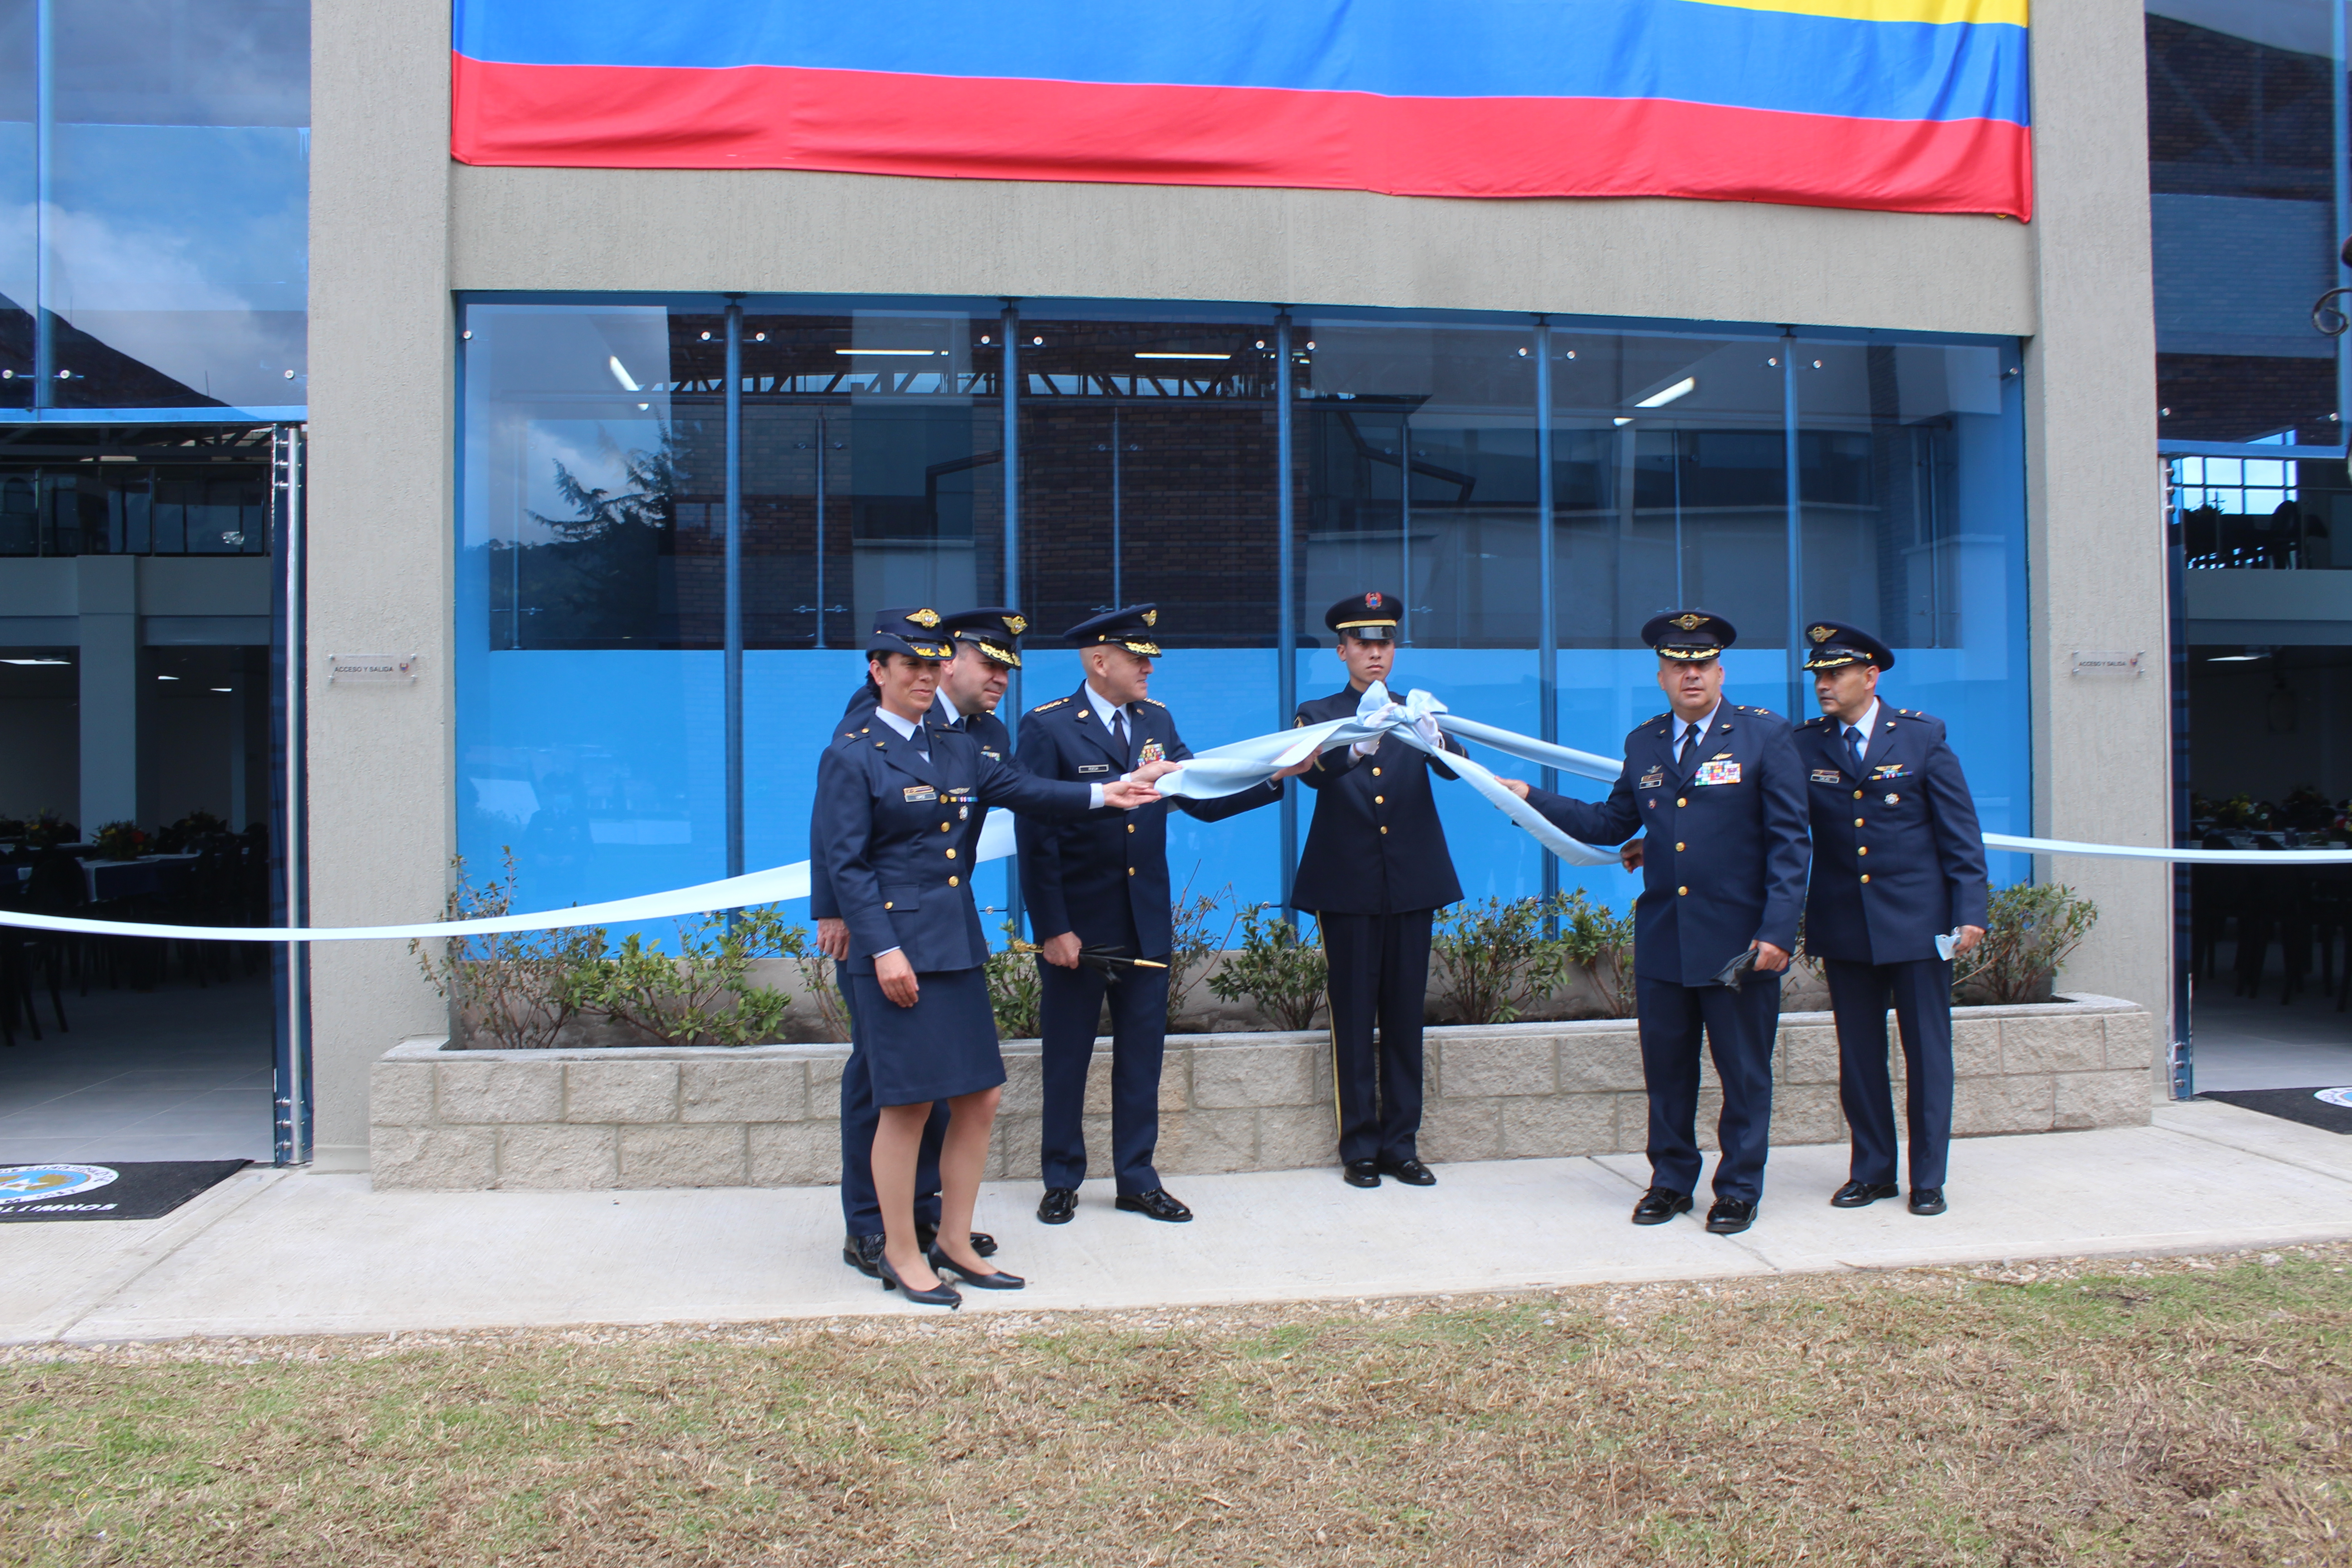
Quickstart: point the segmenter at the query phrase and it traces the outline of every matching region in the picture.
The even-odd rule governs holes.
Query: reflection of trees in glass
[[[541,542],[492,544],[493,613],[513,628],[509,647],[657,647],[676,640],[664,635],[664,557],[671,554],[680,480],[676,436],[667,426],[655,448],[623,448],[607,432],[599,431],[599,453],[620,478],[611,489],[589,484],[560,459],[553,462],[556,489],[573,515],[527,514],[552,537]]]

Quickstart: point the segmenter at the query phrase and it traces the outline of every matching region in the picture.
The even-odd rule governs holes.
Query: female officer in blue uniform
[[[1160,798],[1149,786],[1120,781],[1095,785],[1039,779],[987,755],[974,738],[930,721],[940,668],[954,655],[951,642],[935,636],[942,617],[927,608],[879,612],[866,650],[880,700],[868,722],[836,737],[820,760],[812,845],[849,929],[853,1026],[880,1114],[870,1159],[887,1239],[878,1267],[886,1289],[903,1289],[910,1300],[955,1307],[961,1298],[942,1276],[950,1272],[982,1289],[1018,1289],[1024,1281],[984,1264],[971,1245],[972,1210],[1004,1074],[982,967],[987,950],[969,883],[983,805],[1070,817],[1106,805],[1125,809]],[[937,1241],[927,1257],[917,1245],[913,1205],[918,1153],[925,1123],[935,1102],[946,1101],[950,1121],[940,1157],[942,1211]]]

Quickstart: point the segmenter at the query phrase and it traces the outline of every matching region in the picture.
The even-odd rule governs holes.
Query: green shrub
[[[570,981],[581,1010],[597,1013],[662,1045],[739,1047],[768,1043],[776,1039],[791,998],[783,990],[751,984],[750,969],[756,961],[772,958],[805,959],[809,950],[804,929],[785,924],[772,905],[711,914],[677,925],[677,954],[648,946],[634,932],[620,946],[573,971]]]
[[[1169,1026],[1174,1027],[1191,994],[1209,964],[1229,942],[1238,917],[1228,914],[1223,931],[1215,931],[1214,917],[1234,894],[1230,882],[1217,893],[1192,896],[1190,880],[1171,908],[1173,941],[1169,959],[1167,1017]]]
[[[463,1044],[486,1036],[495,1048],[549,1048],[580,1010],[581,998],[573,977],[603,956],[607,943],[604,928],[571,928],[412,941],[408,948],[436,991],[453,1004],[454,1026]],[[453,885],[445,900],[445,921],[502,917],[514,913],[517,875],[511,848],[502,851],[504,874],[478,890],[468,879],[463,856],[451,860]]]
[[[1020,937],[1018,922],[1008,920],[1000,927],[1007,940],[1004,949],[991,953],[985,961],[985,973],[999,1040],[1035,1037],[1039,1034],[1042,986],[1038,968],[1038,946]]]
[[[2018,884],[1991,893],[1986,937],[1974,950],[1955,961],[1953,981],[1955,994],[1966,987],[1983,993],[1997,1004],[2018,1004],[2041,1000],[2070,955],[2088,935],[2099,916],[2095,904],[2063,884]]]
[[[1582,966],[1591,976],[1609,1016],[1622,1019],[1635,1016],[1637,994],[1633,973],[1635,917],[1630,909],[1621,916],[1603,905],[1592,904],[1580,888],[1557,896],[1561,944],[1567,960]]]
[[[1529,1003],[1551,991],[1564,975],[1568,956],[1561,940],[1545,933],[1547,904],[1534,897],[1507,900],[1491,897],[1480,904],[1458,906],[1432,934],[1433,963],[1462,1021],[1466,1024],[1508,1023],[1516,1020]]]
[[[1302,1030],[1310,1027],[1324,997],[1328,965],[1318,938],[1309,941],[1268,905],[1242,912],[1242,947],[1229,953],[1223,966],[1207,981],[1213,992],[1226,1002],[1250,997],[1268,1019],[1283,1029]]]

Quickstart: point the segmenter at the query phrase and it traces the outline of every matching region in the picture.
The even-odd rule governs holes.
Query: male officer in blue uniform
[[[1806,906],[1807,949],[1823,961],[1839,1037],[1841,1098],[1853,1140],[1850,1178],[1830,1200],[1837,1207],[1859,1207],[1899,1194],[1885,1016],[1891,1003],[1896,1016],[1906,1063],[1911,1213],[1942,1214],[1953,1097],[1949,960],[1937,948],[1942,936],[1957,956],[1983,940],[1989,906],[1986,858],[1972,799],[1941,721],[1918,711],[1888,708],[1877,697],[1879,676],[1895,662],[1892,649],[1859,627],[1827,620],[1809,624],[1805,633],[1822,715],[1798,727],[1795,742],[1806,769],[1815,857]]]
[[[1167,960],[1173,944],[1165,825],[1167,800],[1126,813],[1098,812],[1066,822],[1016,821],[1022,888],[1040,951],[1043,1094],[1040,1221],[1058,1225],[1072,1219],[1087,1164],[1081,1121],[1087,1074],[1107,987],[1113,1021],[1112,1152],[1118,1208],[1167,1222],[1189,1222],[1192,1211],[1165,1190],[1153,1165],[1166,1019]],[[1023,766],[1045,778],[1108,783],[1130,774],[1147,784],[1191,754],[1164,706],[1148,698],[1149,679],[1158,657],[1156,606],[1147,604],[1116,609],[1070,628],[1065,638],[1082,650],[1087,678],[1076,693],[1034,709],[1023,718],[1018,746]],[[1219,799],[1173,802],[1199,820],[1219,820],[1282,798],[1278,779]],[[1117,980],[1080,961],[1089,948],[1158,963],[1124,968]]]
[[[932,711],[932,722],[972,734],[984,755],[1000,763],[1012,759],[1011,733],[994,711],[1020,662],[1018,640],[1027,628],[1026,619],[1011,608],[992,605],[943,616],[935,631],[954,645],[955,658],[942,671]],[[846,1230],[842,1258],[850,1266],[877,1279],[884,1236],[869,1163],[878,1112],[856,1045],[841,1080],[842,1195]],[[935,1106],[926,1128],[919,1158],[916,1204],[919,1240],[928,1252],[939,1215],[938,1156],[950,1118],[944,1104]],[[839,963],[848,958],[848,934],[829,881],[812,866],[811,914],[817,921],[819,949]],[[868,722],[880,699],[871,676],[852,694],[835,734],[851,734]],[[975,1233],[971,1244],[982,1258],[993,1255],[997,1243],[984,1233]],[[984,824],[987,806],[979,805],[976,819]]]
[[[1317,793],[1317,805],[1294,884],[1295,904],[1316,912],[1328,961],[1339,1149],[1344,1180],[1355,1187],[1378,1187],[1384,1173],[1416,1187],[1436,1181],[1417,1155],[1423,1070],[1423,1029],[1433,913],[1462,897],[1430,784],[1432,770],[1451,780],[1455,774],[1421,751],[1377,739],[1318,755],[1302,777]],[[1350,679],[1346,689],[1300,705],[1296,721],[1302,726],[1355,715],[1365,689],[1392,674],[1402,600],[1373,590],[1340,600],[1325,616]],[[1427,720],[1426,738],[1458,754],[1465,749]]]
[[[1512,784],[1546,817],[1573,837],[1595,845],[1619,844],[1641,830],[1644,889],[1637,902],[1635,967],[1639,1030],[1650,1111],[1648,1146],[1654,1181],[1632,1213],[1635,1225],[1660,1225],[1690,1209],[1702,1163],[1696,1134],[1702,1028],[1724,1090],[1708,1231],[1727,1235],[1747,1230],[1757,1214],[1769,1144],[1771,1075],[1781,978],[1794,947],[1809,860],[1804,775],[1787,721],[1765,710],[1723,703],[1721,654],[1737,637],[1730,623],[1700,610],[1654,616],[1642,634],[1660,657],[1658,678],[1671,708],[1628,734],[1624,766],[1606,803],[1588,804]]]

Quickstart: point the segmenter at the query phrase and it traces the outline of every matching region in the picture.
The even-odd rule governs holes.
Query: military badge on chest
[[[1150,763],[1163,760],[1165,753],[1161,743],[1154,739],[1144,742],[1139,754],[1140,763]]]
[[[1664,773],[1663,769],[1654,769],[1641,776],[1637,783],[1637,788],[1645,789],[1662,787],[1664,781]]]
[[[1703,763],[1691,780],[1695,785],[1737,784],[1741,781],[1741,765],[1738,761],[1717,758]]]

